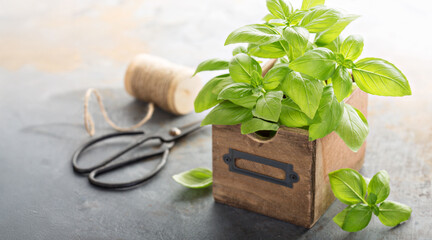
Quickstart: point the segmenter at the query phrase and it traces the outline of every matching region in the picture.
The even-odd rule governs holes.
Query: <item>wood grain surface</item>
[[[175,183],[170,176],[197,167],[211,167],[211,130],[208,126],[181,141],[173,148],[166,166],[155,178],[139,188],[130,191],[112,192],[91,187],[86,178],[73,173],[69,159],[76,148],[89,139],[83,127],[83,98],[87,88],[94,87],[101,89],[109,114],[117,124],[128,127],[140,120],[146,112],[147,103],[136,101],[126,93],[123,84],[124,75],[129,63],[135,55],[143,52],[156,55],[178,64],[195,67],[202,61],[211,58],[231,59],[233,46],[223,46],[227,35],[236,28],[259,21],[267,13],[265,0],[189,0],[185,1],[165,0],[152,1],[140,0],[121,1],[47,0],[23,0],[19,1],[2,1],[0,11],[0,161],[0,239],[6,239],[244,239],[321,239],[378,240],[432,239],[432,83],[429,70],[432,59],[432,31],[428,31],[432,19],[430,0],[326,0],[326,4],[362,16],[346,28],[342,35],[361,34],[366,41],[361,57],[380,57],[393,63],[402,70],[410,82],[413,96],[400,98],[369,96],[368,120],[370,128],[364,165],[360,172],[368,178],[383,168],[389,172],[391,189],[389,199],[409,205],[413,210],[411,220],[395,228],[384,227],[374,215],[368,228],[356,233],[343,232],[331,219],[346,206],[338,201],[334,202],[315,225],[310,230],[265,216],[214,202],[211,188],[191,191]],[[163,127],[167,128],[202,118],[205,113],[178,117],[157,109],[154,118],[141,129],[151,132]],[[114,181],[137,177],[157,163],[151,161],[137,164],[118,173],[105,176]],[[90,152],[85,161],[96,161],[120,147],[112,143],[101,149]],[[110,129],[99,114],[94,113],[98,134],[111,133]],[[208,79],[222,72],[200,74],[202,79]],[[292,0],[293,6],[300,7],[301,0]],[[91,109],[96,110],[98,105],[90,105]]]

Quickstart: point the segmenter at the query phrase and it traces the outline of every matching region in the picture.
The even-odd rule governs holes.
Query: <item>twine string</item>
[[[95,88],[91,88],[87,90],[85,95],[84,106],[84,122],[87,133],[92,137],[95,133],[95,125],[92,117],[89,110],[89,104],[92,94],[94,94],[98,103],[100,109],[106,122],[113,128],[118,131],[128,131],[133,130],[140,127],[145,124],[149,120],[150,120],[153,114],[154,110],[154,104],[151,102],[148,103],[148,109],[146,114],[141,121],[134,125],[129,127],[121,127],[117,125],[110,119],[106,110],[103,103],[101,95],[98,90],[94,89]]]

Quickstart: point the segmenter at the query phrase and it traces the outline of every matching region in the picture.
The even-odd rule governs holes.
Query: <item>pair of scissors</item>
[[[144,182],[157,174],[166,164],[170,149],[174,146],[175,141],[199,129],[201,120],[181,127],[177,127],[171,128],[168,132],[166,129],[162,129],[152,134],[147,134],[143,131],[134,131],[114,133],[101,136],[84,144],[77,149],[73,155],[72,160],[73,168],[75,172],[83,174],[88,174],[88,178],[90,183],[99,187],[111,189],[124,189],[134,187]],[[138,136],[143,134],[143,136],[127,147],[109,158],[91,167],[84,168],[78,166],[78,159],[86,149],[97,143],[101,142],[108,139],[125,136]],[[114,183],[102,181],[96,178],[98,176],[133,163],[152,157],[162,155],[161,160],[155,168],[144,176],[138,179],[130,181]],[[160,147],[140,156],[118,162],[112,162],[115,160],[135,148],[136,148],[150,140],[159,140],[161,143]]]

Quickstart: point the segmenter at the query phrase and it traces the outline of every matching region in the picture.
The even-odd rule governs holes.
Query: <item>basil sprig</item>
[[[389,176],[387,172],[383,170],[375,174],[368,184],[360,173],[352,169],[340,169],[330,173],[329,176],[332,190],[336,198],[348,205],[345,209],[334,217],[333,221],[337,224],[344,230],[350,232],[355,232],[364,229],[369,223],[373,214],[377,216],[382,223],[387,226],[393,227],[410,218],[412,210],[410,207],[400,203],[386,200],[390,193]]]
[[[411,94],[410,85],[402,72],[388,61],[378,58],[366,58],[358,60],[364,47],[364,39],[359,35],[350,35],[344,39],[340,35],[343,30],[359,16],[350,14],[345,14],[335,9],[324,6],[324,0],[304,0],[300,9],[295,9],[287,0],[266,0],[268,12],[263,23],[246,25],[235,30],[226,38],[225,45],[242,43],[247,45],[235,47],[232,60],[212,59],[202,62],[197,68],[195,72],[219,70],[229,70],[226,74],[215,77],[204,86],[195,100],[195,111],[200,112],[214,107],[201,124],[220,124],[224,125],[241,124],[242,133],[246,134],[256,131],[277,131],[279,126],[300,127],[309,130],[309,139],[313,140],[324,137],[334,131],[339,135],[351,150],[358,151],[367,137],[369,129],[367,120],[359,110],[343,102],[357,87],[367,93],[383,96],[403,96]],[[254,58],[278,58],[277,63],[263,77],[260,63]]]
[[[180,173],[172,176],[173,179],[180,184],[186,187],[191,188],[205,188],[211,186],[213,182],[212,175],[212,171],[206,168],[196,168],[191,170]]]

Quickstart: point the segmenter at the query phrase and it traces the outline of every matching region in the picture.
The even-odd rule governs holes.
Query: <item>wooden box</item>
[[[341,168],[361,169],[363,162],[366,145],[365,143],[356,154],[349,149],[338,135],[334,132],[323,138],[313,141],[308,141],[308,132],[304,129],[281,127],[273,138],[266,140],[259,139],[256,134],[242,135],[240,131],[240,125],[229,126],[223,125],[214,125],[212,129],[213,151],[213,193],[215,201],[221,203],[248,210],[308,228],[312,227],[335,199],[329,183],[328,173]],[[249,172],[257,173],[266,178],[270,177],[280,182],[286,178],[295,176],[285,176],[286,172],[280,168],[260,163],[239,157],[233,160],[234,165],[236,169],[241,169],[243,173],[229,170],[229,165],[224,160],[224,155],[228,156],[230,149],[268,159],[272,162],[281,163],[286,166],[291,165],[298,178],[291,187],[264,180],[244,173]],[[345,101],[358,109],[367,116],[367,94],[358,89]]]

